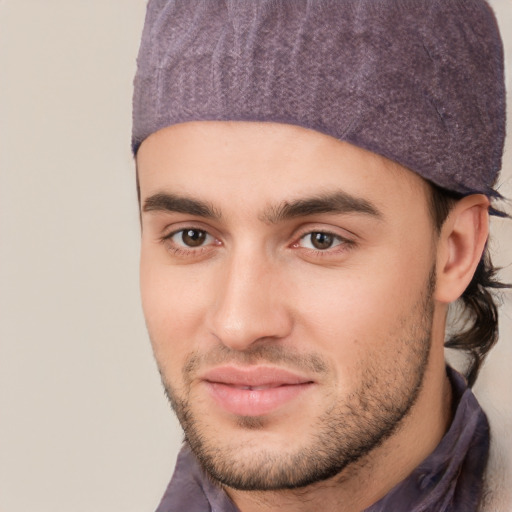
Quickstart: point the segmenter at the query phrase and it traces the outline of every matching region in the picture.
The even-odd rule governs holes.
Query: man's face
[[[418,395],[428,361],[432,327],[435,238],[428,207],[428,186],[416,175],[376,155],[313,131],[285,125],[252,123],[200,122],[179,125],[156,132],[142,144],[138,157],[142,215],[141,290],[146,321],[163,382],[193,450],[212,476],[225,484],[240,489],[275,489],[305,485],[334,475],[391,435]]]

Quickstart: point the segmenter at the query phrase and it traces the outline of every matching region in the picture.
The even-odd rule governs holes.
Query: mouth
[[[314,381],[305,377],[283,369],[263,366],[244,368],[226,366],[213,369],[202,375],[201,379],[213,401],[225,411],[239,416],[261,416],[272,412],[297,399],[314,385]]]

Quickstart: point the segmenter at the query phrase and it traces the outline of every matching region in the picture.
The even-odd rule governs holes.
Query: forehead
[[[164,191],[213,202],[217,206],[239,205],[239,212],[303,197],[340,191],[370,202],[380,211],[401,205],[402,209],[425,210],[429,192],[427,182],[406,168],[381,156],[315,131],[296,126],[276,123],[200,121],[171,126],[154,133],[143,142],[137,156],[137,164],[142,199]]]

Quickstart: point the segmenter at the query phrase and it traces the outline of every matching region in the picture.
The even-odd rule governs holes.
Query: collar
[[[452,385],[454,404],[456,408],[452,424],[433,453],[426,458],[408,477],[394,487],[386,496],[370,507],[364,512],[380,512],[402,510],[413,512],[473,512],[477,510],[481,498],[483,486],[483,476],[489,452],[489,426],[486,416],[465,380],[459,373],[448,367],[447,372]]]

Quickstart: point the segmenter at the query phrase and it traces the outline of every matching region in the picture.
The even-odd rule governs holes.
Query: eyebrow
[[[337,192],[322,194],[307,198],[303,198],[293,201],[287,201],[277,206],[269,208],[263,215],[262,220],[274,224],[283,221],[299,217],[316,215],[321,214],[343,214],[358,213],[381,219],[383,215],[375,205],[365,199],[351,195],[343,191],[335,191]]]
[[[365,199],[353,196],[343,191],[333,192],[284,202],[278,205],[268,207],[259,218],[264,222],[273,224],[299,217],[304,217],[321,214],[343,214],[358,213],[382,219],[382,214],[375,205]],[[221,219],[222,215],[214,206],[204,201],[168,193],[158,193],[148,197],[144,202],[142,212],[159,211],[181,213],[217,220]]]
[[[161,211],[181,213],[217,220],[221,218],[221,213],[212,206],[206,202],[199,200],[166,193],[157,193],[147,198],[144,202],[142,212]]]

